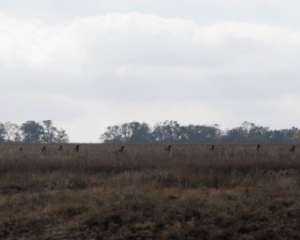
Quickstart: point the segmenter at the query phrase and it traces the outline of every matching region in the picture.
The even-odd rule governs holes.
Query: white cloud
[[[91,17],[85,16],[62,20],[58,23],[50,23],[37,18],[27,18],[0,13],[0,88],[7,93],[1,96],[0,114],[8,119],[54,119],[70,129],[74,140],[96,139],[106,124],[134,120],[140,120],[153,122],[166,119],[176,119],[186,122],[233,124],[246,120],[261,122],[267,125],[283,127],[300,123],[300,112],[294,111],[296,101],[300,96],[297,91],[300,87],[297,58],[300,52],[300,31],[288,26],[251,23],[236,21],[202,24],[195,20],[177,17],[166,17],[135,12],[127,13],[112,13]],[[93,129],[93,123],[99,123],[99,134]],[[9,108],[5,107],[8,101],[12,104]],[[90,139],[86,133],[92,134]]]

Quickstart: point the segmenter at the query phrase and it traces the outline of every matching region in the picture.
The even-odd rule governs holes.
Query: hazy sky
[[[235,126],[246,120],[276,128],[300,126],[300,29],[299,0],[186,0],[105,0],[0,0],[0,111],[1,121],[21,122],[27,120],[52,119],[56,125],[66,128],[73,141],[97,141],[106,126],[134,120],[152,123],[165,120],[177,120],[182,123],[219,124],[224,128]]]

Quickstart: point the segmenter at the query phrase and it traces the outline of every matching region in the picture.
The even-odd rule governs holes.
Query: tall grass
[[[189,168],[195,171],[206,169],[260,169],[274,170],[283,169],[298,169],[300,166],[300,150],[300,146],[296,146],[296,152],[290,152],[291,145],[262,145],[259,152],[256,151],[256,145],[216,145],[213,152],[210,145],[173,145],[171,151],[166,151],[166,145],[125,145],[124,151],[120,152],[120,145],[90,144],[81,144],[79,153],[75,150],[76,144],[69,144],[63,145],[63,150],[59,150],[60,145],[36,145],[4,144],[0,146],[0,171],[4,172],[9,171],[53,171],[57,170],[72,171],[119,171],[147,169],[181,168]]]
[[[0,239],[103,239],[107,240],[148,239],[209,239],[299,239],[300,203],[299,152],[290,153],[290,145],[262,145],[260,151],[256,152],[256,145],[216,145],[213,152],[210,145],[173,145],[171,151],[166,151],[166,145],[126,145],[124,151],[120,152],[120,145],[80,145],[80,152],[75,151],[75,145],[64,145],[62,151],[58,151],[60,145],[46,145],[46,151],[41,152],[43,145],[13,145],[0,145]]]

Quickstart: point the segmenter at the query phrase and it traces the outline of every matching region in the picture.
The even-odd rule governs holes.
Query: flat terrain
[[[300,157],[297,145],[295,151],[291,151],[292,145],[262,145],[258,152],[255,145],[216,145],[213,151],[210,145],[180,145],[168,147],[164,145],[132,145],[128,146],[108,145],[80,145],[78,152],[75,145],[63,145],[62,149],[57,145],[47,145],[43,152],[43,145],[0,145],[0,239],[101,239],[105,240],[138,239],[275,239],[300,239]]]

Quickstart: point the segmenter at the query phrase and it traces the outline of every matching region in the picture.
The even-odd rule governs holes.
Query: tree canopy
[[[153,144],[157,143],[170,144],[236,144],[295,144],[300,143],[300,129],[294,127],[287,129],[273,129],[264,126],[260,126],[250,122],[245,122],[234,128],[223,130],[217,124],[213,125],[196,125],[198,124],[183,125],[176,121],[166,121],[160,122],[152,126],[144,122],[132,121],[134,122],[125,123],[118,125],[108,126],[104,133],[100,137],[101,141],[105,143],[120,144]],[[66,131],[55,126],[51,120],[45,120],[40,122],[34,121],[27,121],[21,124],[11,123],[12,122],[0,123],[0,143],[11,143],[15,142],[32,144],[37,143],[49,144],[54,143],[69,143],[69,138]]]
[[[4,123],[0,123],[0,143],[5,143],[20,142],[33,144],[36,143],[65,143],[69,142],[68,136],[65,130],[56,128],[53,124],[51,120],[44,120],[46,121],[39,122],[33,121],[29,121],[25,122],[20,125],[14,123],[8,122]]]
[[[225,143],[247,144],[288,143],[300,143],[300,130],[295,127],[289,129],[273,130],[268,127],[260,126],[253,123],[247,122],[242,123],[242,125],[228,130],[223,130],[217,125],[182,125],[175,121],[165,121],[155,125],[152,127],[146,123],[133,122],[121,124],[122,125],[109,126],[100,138],[106,143],[161,143],[184,144]]]

